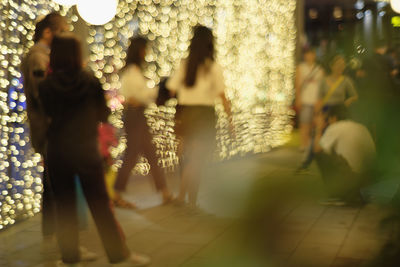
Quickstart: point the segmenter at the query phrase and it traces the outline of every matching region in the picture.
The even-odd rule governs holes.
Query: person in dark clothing
[[[39,93],[45,114],[51,119],[47,135],[48,140],[47,153],[48,168],[51,186],[53,190],[56,209],[56,233],[64,264],[74,265],[80,261],[78,224],[76,198],[76,189],[73,176],[79,175],[84,194],[111,264],[127,261],[134,266],[143,266],[148,264],[150,260],[147,256],[136,254],[130,254],[125,242],[123,234],[115,218],[106,189],[101,156],[98,147],[98,126],[100,122],[107,121],[110,111],[106,104],[104,92],[98,79],[88,72],[82,70],[81,48],[78,40],[71,33],[55,37],[52,43],[50,57],[50,66],[51,74],[39,84]]]
[[[387,44],[383,41],[378,41],[374,53],[363,61],[362,74],[360,78],[361,89],[360,92],[360,98],[361,102],[355,111],[357,116],[356,119],[360,121],[368,127],[372,133],[376,143],[377,149],[378,161],[377,166],[384,174],[389,170],[396,169],[398,163],[400,148],[400,144],[397,140],[400,132],[400,128],[398,123],[400,95],[400,90],[395,84],[392,74],[392,67],[389,59],[387,55]]]
[[[68,31],[68,25],[64,17],[57,13],[50,13],[36,24],[34,39],[35,44],[29,51],[22,60],[21,69],[23,76],[24,92],[26,97],[27,107],[27,113],[29,128],[31,144],[36,153],[40,153],[44,161],[44,169],[42,183],[43,183],[42,206],[42,229],[43,237],[42,252],[46,252],[51,247],[53,247],[53,238],[55,230],[54,223],[54,207],[53,203],[47,175],[47,169],[45,157],[46,137],[46,133],[48,126],[48,122],[39,98],[38,88],[38,83],[46,77],[48,71],[50,48],[54,35],[63,32]]]

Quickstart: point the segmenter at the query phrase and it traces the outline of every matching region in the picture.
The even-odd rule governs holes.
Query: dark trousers
[[[124,113],[124,125],[127,136],[127,147],[123,159],[123,163],[118,173],[114,187],[118,191],[125,191],[132,170],[136,164],[140,154],[143,154],[147,159],[151,167],[150,171],[154,180],[157,190],[160,190],[166,187],[166,179],[163,170],[159,167],[156,152],[156,148],[152,141],[152,136],[144,114],[144,107],[135,108],[131,107],[126,107]]]
[[[43,237],[49,238],[56,234],[56,209],[55,205],[54,194],[51,187],[51,184],[48,173],[47,161],[44,158],[44,169],[42,183],[43,183],[42,202],[42,231]],[[79,225],[81,231],[87,229],[87,208],[86,203],[82,203],[83,197],[82,189],[81,191],[80,189],[78,199],[77,206],[79,213]],[[81,187],[79,180],[75,180],[76,188]],[[75,177],[78,179],[80,177]]]
[[[79,175],[84,195],[99,233],[109,259],[111,263],[117,263],[122,261],[129,256],[129,252],[126,246],[124,236],[118,223],[115,218],[106,188],[104,178],[103,168],[101,160],[96,149],[96,143],[93,148],[82,152],[89,156],[86,157],[77,152],[73,153],[62,153],[69,148],[49,145],[48,154],[48,167],[52,190],[53,190],[56,209],[56,230],[57,238],[61,252],[63,262],[68,263],[76,263],[80,261],[79,246],[79,224],[78,219],[75,175]]]
[[[55,207],[54,198],[51,187],[48,172],[47,162],[45,158],[44,160],[44,165],[43,180],[42,178],[43,183],[42,204],[42,233],[44,237],[50,237],[55,234]]]
[[[359,174],[354,172],[348,164],[346,160],[342,157],[335,154],[331,155],[322,152],[320,153],[316,153],[314,156],[322,177],[329,193],[333,197],[338,197],[344,199],[342,200],[351,201],[356,200],[360,198],[360,189],[364,183],[367,183],[367,174]]]

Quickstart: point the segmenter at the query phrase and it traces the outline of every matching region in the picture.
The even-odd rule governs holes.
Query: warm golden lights
[[[294,16],[296,0],[127,0],[118,2],[117,14],[110,22],[100,26],[89,25],[88,45],[90,50],[89,65],[111,96],[110,104],[115,111],[109,121],[120,130],[123,125],[121,119],[122,108],[116,92],[120,86],[118,71],[123,65],[129,38],[138,33],[147,36],[151,43],[146,60],[148,64],[145,73],[151,85],[157,85],[163,77],[168,77],[187,53],[192,27],[200,23],[212,28],[216,37],[217,59],[224,69],[228,96],[232,103],[235,135],[229,135],[226,117],[221,107],[217,105],[218,119],[218,158],[225,159],[235,155],[264,152],[285,142],[291,130],[289,107],[293,97],[294,54],[296,35]],[[32,216],[39,211],[42,187],[40,157],[30,150],[28,130],[25,125],[26,115],[24,108],[25,97],[22,92],[21,77],[19,70],[21,57],[33,43],[32,38],[36,19],[52,10],[59,10],[73,21],[77,18],[70,9],[46,0],[22,0],[0,0],[1,7],[0,14],[0,143],[0,228],[13,223],[20,217]],[[176,100],[172,99],[163,107],[151,106],[147,111],[148,123],[152,126],[161,166],[172,170],[178,162],[176,151],[178,146],[174,133],[174,120]],[[114,168],[120,164],[119,158],[125,149],[125,139],[121,136],[119,145],[111,152],[117,160]],[[150,168],[144,159],[142,163],[138,164],[136,171],[146,174]]]

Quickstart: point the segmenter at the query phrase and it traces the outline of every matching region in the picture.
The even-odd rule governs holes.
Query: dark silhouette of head
[[[194,33],[189,49],[189,55],[187,63],[186,76],[184,81],[186,86],[191,87],[196,83],[196,77],[199,66],[204,63],[207,59],[214,60],[214,38],[211,30],[204,26],[199,25],[194,28]]]
[[[333,119],[338,121],[342,120],[345,120],[349,118],[349,113],[348,108],[344,105],[336,105],[331,107],[326,111],[326,115],[327,119]]]
[[[56,12],[52,12],[46,16],[36,24],[35,30],[34,37],[33,39],[35,43],[40,42],[38,41],[43,40],[49,45],[50,45],[55,35],[68,31],[69,26],[65,18],[58,13]]]
[[[145,56],[146,47],[148,43],[148,41],[145,37],[137,36],[139,37],[135,37],[130,40],[130,44],[127,51],[126,63],[125,66],[127,66],[133,64],[139,66],[137,67],[141,67],[144,62]]]
[[[75,72],[82,70],[82,54],[80,41],[71,33],[64,33],[54,37],[51,47],[50,58],[50,69],[54,72],[62,71]]]

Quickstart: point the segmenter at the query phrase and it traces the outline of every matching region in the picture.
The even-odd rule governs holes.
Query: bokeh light
[[[150,85],[157,85],[162,78],[170,75],[179,64],[180,60],[187,56],[192,27],[200,23],[212,28],[216,37],[217,59],[224,69],[227,88],[226,93],[232,104],[235,135],[230,135],[226,116],[221,105],[217,105],[218,123],[218,159],[226,159],[236,155],[265,152],[286,142],[292,129],[289,105],[293,98],[294,53],[296,36],[295,17],[296,0],[178,0],[119,0],[116,16],[102,26],[92,25],[96,21],[88,22],[88,35],[86,39],[90,49],[89,66],[112,98],[110,103],[114,111],[109,121],[120,130],[123,126],[121,119],[122,107],[117,92],[120,86],[119,69],[123,66],[129,38],[136,34],[145,35],[151,42],[150,51],[146,57],[147,65],[145,73]],[[14,223],[20,218],[32,216],[39,211],[42,189],[40,156],[34,153],[29,144],[29,130],[26,125],[25,99],[19,67],[22,56],[33,44],[32,40],[36,19],[56,9],[73,21],[76,16],[68,6],[60,6],[53,1],[41,0],[0,0],[0,32],[0,131],[0,228]],[[166,170],[172,170],[179,163],[176,153],[178,145],[174,132],[174,123],[176,99],[171,99],[163,107],[152,105],[145,112],[153,132],[160,165]],[[111,153],[117,159],[114,167],[118,167],[126,142],[121,129],[119,144]],[[149,166],[144,158],[135,170],[145,175],[149,170]],[[91,3],[91,11],[97,15],[100,2],[84,0]]]
[[[94,0],[80,0],[77,4],[77,10],[80,16],[87,22],[93,25],[101,25],[105,24],[110,21],[114,18],[117,12],[118,0],[100,0],[102,1]]]

